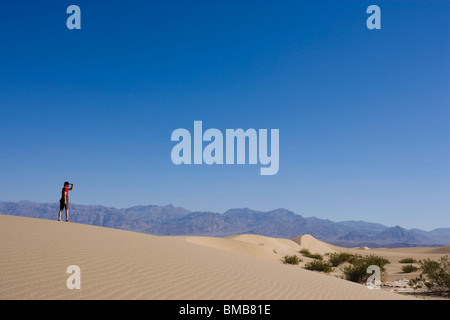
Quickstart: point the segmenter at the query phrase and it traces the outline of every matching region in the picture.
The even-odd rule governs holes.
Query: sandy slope
[[[296,266],[283,265],[279,260],[282,255],[297,252],[301,246],[295,241],[251,235],[244,235],[226,238],[188,237],[159,237],[119,230],[70,223],[0,215],[0,299],[404,299],[408,297],[380,290],[370,290],[363,286],[331,276],[305,270]],[[78,265],[81,270],[81,290],[69,290],[65,284],[69,275],[65,272],[69,265]],[[326,244],[315,242],[312,237],[303,239],[310,245],[323,249]]]

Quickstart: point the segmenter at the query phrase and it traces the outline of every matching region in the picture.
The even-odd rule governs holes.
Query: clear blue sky
[[[259,1],[255,0],[191,1],[27,1],[18,0],[0,2],[0,201],[58,202],[63,182],[67,180],[76,185],[70,195],[72,203],[125,207],[142,204],[172,204],[194,210],[222,212],[230,208],[247,207],[257,210],[269,210],[282,207],[303,215],[335,220],[363,220],[426,230],[450,226],[450,80],[449,20],[450,6],[449,1]],[[202,120],[204,129],[280,129],[280,167],[277,176],[259,175],[260,165],[205,165],[175,166],[171,161],[171,132],[179,127],[193,130],[194,120]],[[366,29],[366,7],[375,3],[381,7],[381,30]],[[68,30],[66,9],[71,3],[81,7],[81,30]]]

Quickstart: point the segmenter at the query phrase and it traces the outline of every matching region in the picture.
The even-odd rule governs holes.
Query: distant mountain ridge
[[[294,238],[303,234],[310,234],[320,240],[333,244],[346,247],[367,246],[372,248],[379,247],[438,246],[450,244],[450,228],[440,228],[428,232],[420,229],[407,230],[399,226],[388,227],[381,224],[362,221],[346,221],[338,222],[312,217],[307,218],[288,210],[282,208],[269,211],[257,211],[246,208],[240,209],[230,209],[224,213],[206,212],[193,212],[181,207],[149,205],[143,205],[120,209],[96,205],[86,205],[70,204],[70,217],[73,222],[145,233],[156,235],[171,235],[226,236],[241,234],[255,234],[273,237],[286,238]],[[55,220],[60,206],[56,203],[36,203],[28,201],[10,202],[0,202],[0,214],[30,217]]]

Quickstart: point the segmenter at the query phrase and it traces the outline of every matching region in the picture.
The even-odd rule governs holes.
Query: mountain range
[[[221,237],[240,234],[254,234],[282,238],[294,238],[300,235],[309,234],[322,241],[341,246],[347,247],[366,246],[371,248],[382,247],[439,246],[450,244],[450,228],[441,228],[430,231],[426,231],[418,229],[406,229],[399,226],[389,227],[381,224],[362,221],[344,221],[338,222],[312,217],[304,217],[291,211],[282,208],[269,211],[257,211],[246,208],[240,209],[230,209],[224,213],[208,212],[193,212],[182,207],[150,205],[144,205],[121,209],[96,205],[88,205],[70,204],[70,218],[73,222],[157,235],[180,235],[213,236]],[[28,201],[10,202],[0,201],[0,214],[56,220],[59,207],[59,203],[37,203]]]

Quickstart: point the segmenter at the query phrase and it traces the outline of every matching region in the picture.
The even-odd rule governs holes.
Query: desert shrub
[[[300,253],[304,256],[312,255],[311,254],[311,253],[308,249],[304,248],[305,249],[302,249],[298,252]]]
[[[384,272],[385,270],[384,266],[387,264],[390,264],[390,261],[386,258],[372,254],[361,258],[359,259],[361,259],[370,265],[375,265],[379,266],[381,271]]]
[[[309,250],[305,248],[301,250],[300,250],[299,254],[300,253],[304,256],[310,258],[316,259],[319,260],[323,260],[323,256],[317,253],[314,254],[309,251]]]
[[[422,284],[426,286],[429,290],[433,290],[442,293],[450,294],[450,259],[447,255],[442,257],[437,261],[435,261],[428,259],[421,261],[419,261],[420,265],[421,274],[417,278],[410,280],[409,284],[416,288],[420,288]]]
[[[415,259],[411,258],[405,258],[400,260],[399,259],[399,263],[417,263],[417,261]]]
[[[302,260],[297,257],[299,256],[293,255],[291,256],[287,255],[283,257],[281,261],[285,264],[287,264],[298,265],[300,261]]]
[[[337,253],[328,253],[329,260],[328,260],[332,267],[336,267],[342,264],[343,263],[347,262],[351,263],[360,257],[359,255],[352,254],[344,252],[341,252]]]
[[[364,282],[369,276],[370,275],[366,273],[367,269],[368,266],[366,266],[362,263],[357,263],[344,267],[343,269],[344,275],[347,280],[360,283]]]
[[[305,269],[314,271],[318,271],[328,273],[333,271],[333,269],[330,264],[330,263],[320,260],[315,260],[305,264]]]
[[[372,254],[364,257],[360,256],[356,257],[352,262],[352,264],[343,268],[344,275],[346,279],[355,282],[362,283],[366,281],[370,275],[367,272],[367,268],[372,265],[375,265],[379,267],[382,275],[386,270],[385,265],[391,263],[388,259],[378,256]]]
[[[419,267],[409,264],[402,266],[402,271],[406,273],[409,273],[417,271],[420,269]]]

